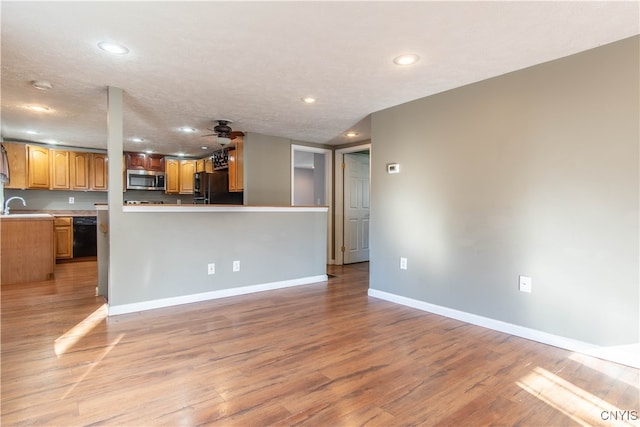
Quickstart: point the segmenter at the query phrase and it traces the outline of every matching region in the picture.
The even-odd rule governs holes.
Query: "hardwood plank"
[[[579,422],[602,424],[597,420],[603,405],[624,410],[640,410],[638,370],[544,345],[369,297],[367,264],[327,267],[333,276],[328,282],[105,318],[102,298],[94,296],[98,270],[95,262],[56,264],[55,280],[1,286],[1,424],[7,425],[368,425],[574,425]]]

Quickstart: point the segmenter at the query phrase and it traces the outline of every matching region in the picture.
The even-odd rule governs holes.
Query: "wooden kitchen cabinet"
[[[163,155],[151,154],[132,152],[125,153],[126,165],[126,169],[135,170],[143,170],[165,172],[165,160]]]
[[[4,188],[11,189],[27,189],[27,160],[26,145],[21,143],[15,143],[3,142],[2,145],[6,148],[9,165],[10,181],[4,185]]]
[[[89,173],[90,177],[89,182],[91,190],[102,191],[108,191],[108,168],[107,155],[102,153],[91,153]]]
[[[85,152],[70,152],[69,166],[70,185],[70,189],[75,190],[90,190],[90,171],[91,153]]]
[[[50,174],[49,153],[49,149],[45,147],[31,145],[27,145],[27,178],[28,188],[35,189],[50,189]]]
[[[212,173],[214,172],[213,159],[210,157],[209,157],[205,159],[205,170],[203,170],[207,173]]]
[[[205,159],[200,159],[196,160],[196,172],[204,172],[205,170]]]
[[[179,184],[179,194],[193,194],[194,190],[194,176],[196,169],[196,160],[180,160],[179,177],[180,175]]]
[[[180,178],[180,165],[179,160],[167,158],[165,161],[165,194],[179,194],[180,188],[179,184]]]
[[[70,156],[68,151],[63,150],[49,149],[50,169],[50,189],[62,189],[66,190],[70,189],[70,169],[69,158]]]
[[[55,259],[69,259],[73,258],[73,224],[72,217],[56,217],[54,220]]]
[[[235,144],[235,149],[229,150],[228,162],[229,184],[229,192],[242,192],[244,187],[243,183],[244,171],[244,158],[243,141],[242,137],[239,137],[234,140]]]

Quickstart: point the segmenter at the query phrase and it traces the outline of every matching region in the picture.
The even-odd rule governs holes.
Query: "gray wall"
[[[247,133],[244,139],[245,181],[244,196],[246,205],[259,206],[263,205],[272,206],[291,206],[291,145],[300,145],[321,148],[331,148],[330,146],[253,133]]]
[[[375,113],[372,120],[371,288],[599,345],[619,345],[639,342],[639,109],[639,37],[633,38]],[[533,278],[533,292],[529,294],[518,291],[518,274]],[[385,164],[400,162],[401,174],[387,175]],[[408,257],[408,271],[399,270],[399,257]]]
[[[111,217],[110,240],[109,305],[115,307],[119,305],[201,293],[225,289],[317,276],[326,274],[326,213],[302,212],[268,213],[264,212],[168,213],[120,213]],[[207,263],[216,263],[216,275],[207,275]],[[241,260],[241,272],[232,272],[233,260]]]

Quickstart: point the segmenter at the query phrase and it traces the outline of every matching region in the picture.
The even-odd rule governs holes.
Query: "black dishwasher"
[[[73,217],[73,258],[90,257],[95,257],[97,254],[97,221],[96,217]]]

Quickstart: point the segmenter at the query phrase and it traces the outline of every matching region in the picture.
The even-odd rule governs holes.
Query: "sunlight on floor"
[[[590,356],[579,353],[574,353],[568,358],[571,360],[603,374],[616,381],[620,381],[639,390],[640,390],[640,376],[637,375],[633,378],[622,375],[622,372],[629,369],[628,367],[613,363]],[[640,360],[640,354],[637,359]]]
[[[91,365],[79,379],[75,381],[69,390],[63,395],[61,399],[65,399],[77,386],[79,384],[88,376],[91,372],[104,358],[121,340],[126,334],[120,334],[112,343],[108,345],[102,353]]]
[[[583,426],[590,426],[604,423],[602,416],[603,412],[621,411],[622,410],[546,370],[537,366],[534,371],[515,383],[521,388],[550,406],[559,411],[577,423]],[[625,425],[634,426],[630,421],[618,420],[619,425]]]
[[[107,304],[104,304],[64,334],[55,340],[54,346],[55,352],[58,357],[66,352],[75,344],[107,317]]]

